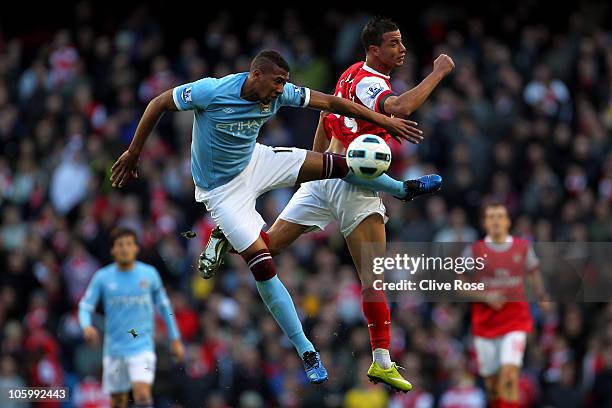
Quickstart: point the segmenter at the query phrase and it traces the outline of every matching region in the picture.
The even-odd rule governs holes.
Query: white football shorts
[[[522,366],[526,343],[527,332],[522,331],[511,331],[504,335],[492,338],[479,337],[479,336],[474,337],[474,344],[477,357],[479,373],[481,376],[486,377],[493,375],[504,365],[510,365],[520,367]]]
[[[103,359],[103,377],[102,386],[105,393],[111,394],[127,392],[132,388],[131,384],[137,382],[153,384],[155,375],[156,357],[155,353],[148,351],[127,357],[117,357],[105,356]]]
[[[373,214],[381,214],[384,222],[388,221],[384,204],[376,192],[355,186],[340,179],[330,179],[326,180],[320,180],[303,183],[279,216],[280,219],[297,224],[322,229],[335,219],[339,222],[341,232],[345,238],[366,218]]]
[[[262,217],[256,210],[256,199],[265,192],[273,189],[294,186],[307,153],[304,149],[288,147],[272,147],[260,144],[256,144],[251,160],[245,169],[228,183],[208,191],[196,186],[195,193],[196,202],[203,202],[210,213],[215,223],[219,226],[230,243],[237,252],[243,252],[258,239],[261,230],[265,223]]]

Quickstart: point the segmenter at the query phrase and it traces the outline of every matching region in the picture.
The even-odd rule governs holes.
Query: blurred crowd
[[[368,382],[365,373],[371,360],[367,328],[361,314],[360,285],[337,226],[306,235],[276,260],[279,275],[292,294],[308,334],[320,351],[330,373],[329,383],[315,388],[307,383],[299,360],[260,300],[247,267],[238,257],[231,255],[216,280],[202,281],[193,265],[213,225],[203,206],[195,203],[189,163],[192,113],[167,113],[149,139],[140,162],[140,177],[121,191],[109,187],[109,166],[129,143],[147,101],[168,88],[206,76],[220,76],[247,69],[251,58],[259,49],[277,49],[291,62],[291,81],[330,93],[340,72],[363,56],[358,36],[368,17],[365,13],[325,12],[316,29],[296,11],[286,11],[279,20],[256,14],[248,25],[237,25],[229,12],[211,13],[198,36],[180,38],[175,44],[165,41],[163,21],[144,5],[122,17],[113,29],[97,27],[93,2],[74,6],[73,24],[38,38],[0,36],[0,386],[70,386],[73,402],[64,406],[101,407],[109,403],[100,390],[101,351],[84,344],[76,316],[76,305],[95,270],[110,261],[108,233],[116,225],[132,226],[139,234],[142,260],[157,266],[169,291],[188,354],[186,363],[178,366],[169,357],[162,323],[159,330],[156,406],[205,407],[484,407],[482,384],[477,376],[468,323],[469,304],[422,303],[409,299],[393,303],[392,354],[417,390],[398,396]],[[483,200],[505,202],[514,220],[513,234],[535,241],[612,241],[612,32],[604,26],[597,8],[564,15],[561,30],[551,30],[545,22],[532,21],[527,5],[498,18],[473,17],[451,7],[425,9],[418,17],[391,16],[403,27],[408,52],[405,64],[391,75],[394,89],[398,94],[416,85],[431,69],[433,59],[442,52],[452,56],[457,67],[414,116],[427,136],[419,146],[394,144],[391,174],[405,179],[435,171],[444,177],[443,192],[409,205],[384,196],[390,217],[387,227],[389,241],[469,242],[482,236],[478,213]],[[529,338],[521,385],[522,406],[581,407],[612,407],[612,304],[559,304],[546,314],[533,307],[537,328]],[[288,108],[267,124],[260,139],[268,145],[311,146],[318,113]],[[270,192],[260,199],[258,209],[270,225],[294,192],[289,189]],[[190,229],[198,234],[190,241],[179,234]]]

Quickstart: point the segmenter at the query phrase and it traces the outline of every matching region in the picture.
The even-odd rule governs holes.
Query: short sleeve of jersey
[[[362,104],[372,110],[380,113],[379,101],[381,97],[391,93],[391,90],[384,79],[376,76],[368,76],[360,80],[355,87],[355,94]]]
[[[217,78],[203,78],[197,81],[177,86],[173,90],[173,99],[176,107],[180,110],[206,109],[210,103],[215,94],[219,81]]]
[[[280,97],[280,103],[282,106],[303,107],[307,107],[310,99],[310,89],[305,87],[298,86],[291,83],[285,83],[283,94]]]

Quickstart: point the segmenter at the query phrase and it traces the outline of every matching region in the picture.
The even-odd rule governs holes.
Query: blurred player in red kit
[[[471,315],[472,331],[480,374],[484,379],[490,406],[496,408],[519,407],[519,377],[524,355],[527,334],[532,330],[533,322],[529,309],[525,288],[526,278],[540,301],[540,306],[545,309],[549,307],[539,269],[539,261],[529,241],[510,235],[511,222],[507,209],[503,204],[491,203],[484,207],[484,227],[487,235],[484,239],[474,242],[464,253],[464,257],[483,258],[484,268],[472,270],[468,279],[477,282],[484,282],[486,292],[473,295],[482,302],[473,302]]]

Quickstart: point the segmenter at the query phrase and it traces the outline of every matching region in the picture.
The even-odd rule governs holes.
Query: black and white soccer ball
[[[365,178],[374,178],[379,176],[388,170],[391,162],[391,150],[385,141],[379,136],[369,134],[365,134],[356,138],[349,144],[346,155],[346,160],[349,167],[356,175]]]

